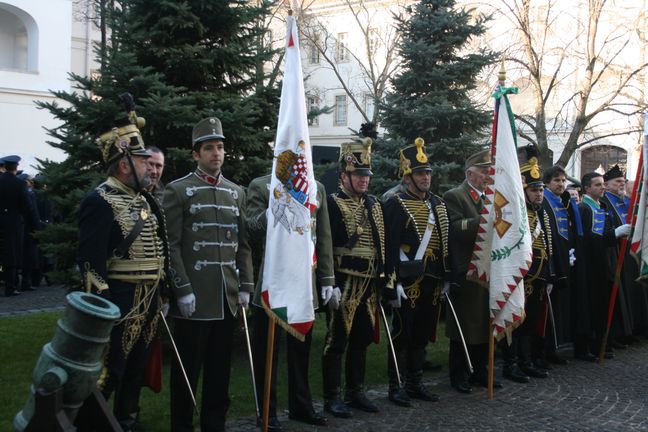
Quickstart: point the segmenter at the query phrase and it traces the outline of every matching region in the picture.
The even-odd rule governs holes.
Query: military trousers
[[[157,332],[157,325],[158,319],[157,312],[159,307],[156,287],[148,286],[142,286],[129,290],[118,289],[103,296],[120,307],[122,317],[111,333],[108,353],[105,360],[104,369],[98,383],[98,387],[107,401],[114,392],[114,411],[116,419],[121,423],[129,421],[132,413],[137,411],[138,407],[139,390],[143,373],[150,353],[151,343]],[[122,282],[120,288],[125,287]]]
[[[174,319],[174,338],[193,393],[195,395],[200,374],[203,373],[202,384],[202,394],[200,410],[200,427],[202,432],[219,432],[224,430],[226,414],[230,404],[228,392],[230,377],[233,334],[236,320],[226,307],[224,320],[206,320]],[[172,362],[170,380],[171,432],[193,432],[193,416],[194,408],[184,375],[175,356]]]
[[[312,399],[309,384],[309,360],[312,337],[312,328],[305,336],[305,341],[301,342],[293,336],[284,332],[276,332],[273,349],[272,376],[270,394],[269,417],[276,417],[276,381],[279,350],[281,343],[281,333],[286,333],[286,351],[288,370],[288,397],[289,411],[294,415],[308,415],[312,410]],[[262,307],[252,306],[252,340],[253,358],[255,370],[255,377],[259,409],[263,409],[265,374],[267,339],[269,320],[268,315]]]

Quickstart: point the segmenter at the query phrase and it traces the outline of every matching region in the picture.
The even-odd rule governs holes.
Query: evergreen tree
[[[135,96],[138,114],[146,118],[147,124],[142,130],[144,142],[164,149],[167,153],[166,181],[188,173],[194,165],[190,158],[192,126],[205,116],[217,116],[222,120],[226,144],[226,159],[223,169],[226,176],[244,184],[264,170],[271,160],[271,152],[267,144],[274,136],[279,93],[273,83],[277,81],[266,76],[262,66],[275,53],[263,45],[263,24],[268,12],[269,3],[258,3],[255,7],[244,1],[184,0],[128,0],[109,2],[97,0],[102,6],[102,17],[110,31],[110,40],[96,49],[97,60],[102,66],[97,77],[71,76],[74,91],[52,93],[65,104],[56,102],[39,104],[61,121],[60,126],[47,131],[53,139],[49,144],[64,151],[68,157],[61,163],[40,159],[40,171],[45,173],[49,192],[59,216],[57,222],[39,234],[41,246],[56,259],[58,272],[49,276],[53,281],[75,284],[74,260],[77,241],[77,209],[83,197],[105,177],[100,153],[94,142],[98,135],[111,128],[115,119],[125,115],[117,94],[127,91]]]
[[[387,165],[387,172],[382,172],[382,176],[392,176],[398,169],[398,147],[413,143],[415,138],[421,137],[425,140],[433,170],[433,187],[439,191],[459,183],[463,178],[463,163],[468,156],[488,143],[488,126],[492,120],[491,113],[478,107],[470,100],[470,92],[475,89],[478,75],[484,68],[496,60],[497,54],[482,48],[473,52],[468,51],[468,43],[486,32],[485,24],[490,18],[483,15],[475,15],[472,10],[456,9],[455,0],[423,0],[406,8],[408,19],[402,16],[397,18],[397,26],[402,35],[398,53],[402,61],[402,69],[391,81],[393,90],[387,94],[381,108],[383,115],[381,123],[388,131],[389,139],[382,142],[376,149],[378,153],[377,162]]]

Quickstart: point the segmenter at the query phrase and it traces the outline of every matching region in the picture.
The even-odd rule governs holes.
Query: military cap
[[[604,181],[608,181],[617,178],[622,177],[620,178],[625,178],[625,174],[620,168],[617,163],[603,175]]]
[[[194,127],[192,133],[192,139],[193,145],[209,140],[224,140],[225,138],[223,134],[221,121],[215,117],[208,117],[198,122]]]
[[[373,174],[371,170],[371,146],[373,141],[370,137],[353,139],[353,141],[342,143],[340,148],[339,165],[340,172],[354,173],[371,176]]]
[[[115,122],[115,126],[110,130],[100,135],[96,142],[102,153],[103,160],[107,164],[111,163],[125,155],[149,157],[150,153],[146,149],[139,129],[145,126],[145,119],[136,115],[135,108],[135,104],[132,95],[129,93],[118,95],[126,108],[127,116],[119,119]]]
[[[482,167],[488,167],[492,165],[490,149],[485,149],[475,153],[468,157],[465,163],[465,170],[473,166]]]
[[[1,159],[3,164],[18,164],[21,160],[21,158],[17,155],[8,155],[10,156],[6,156]]]
[[[425,151],[425,143],[423,138],[419,137],[415,139],[414,144],[401,149],[400,154],[400,164],[399,173],[400,177],[410,174],[414,171],[418,170],[431,171],[432,169],[428,161],[428,157]]]
[[[542,173],[538,161],[538,157],[539,153],[536,146],[529,144],[524,149],[525,160],[520,162],[520,171],[522,175],[524,188],[531,186],[545,185],[542,179]]]

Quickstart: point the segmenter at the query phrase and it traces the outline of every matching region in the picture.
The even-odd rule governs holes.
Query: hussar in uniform
[[[435,341],[441,306],[441,296],[444,285],[448,288],[451,277],[448,246],[449,218],[444,201],[438,196],[430,192],[432,171],[422,138],[417,138],[414,144],[406,147],[400,151],[400,174],[403,180],[404,190],[397,191],[385,204],[385,215],[387,230],[387,248],[388,262],[393,266],[396,283],[396,297],[390,301],[394,311],[392,336],[397,360],[405,374],[405,392],[401,389],[393,357],[388,355],[389,388],[389,399],[398,405],[410,406],[410,397],[427,401],[438,401],[439,397],[428,390],[422,383],[423,366],[425,358],[425,348],[429,341]]]
[[[229,404],[228,394],[233,336],[239,306],[246,307],[253,287],[251,252],[248,243],[245,215],[245,195],[243,189],[222,175],[221,169],[224,159],[224,137],[220,120],[214,117],[201,120],[194,128],[192,135],[192,157],[198,163],[195,171],[167,185],[163,197],[164,208],[167,216],[173,280],[172,293],[176,300],[172,305],[170,313],[175,319],[174,334],[178,350],[194,395],[201,369],[203,369],[200,427],[203,432],[224,430],[226,414]],[[192,401],[179,363],[174,359],[171,372],[171,431],[193,431],[192,417],[193,411]]]
[[[115,392],[114,413],[124,431],[131,431],[136,419],[131,414],[137,412],[140,381],[148,356],[151,342],[156,334],[159,317],[161,287],[168,268],[168,259],[164,217],[156,200],[145,190],[150,184],[149,154],[145,149],[139,129],[144,125],[144,119],[135,115],[133,97],[125,93],[122,97],[129,112],[128,117],[118,121],[115,127],[100,136],[97,141],[107,168],[108,178],[88,195],[82,202],[79,213],[79,238],[78,261],[85,290],[102,295],[120,308],[121,317],[112,331],[104,369],[99,379],[98,387],[107,399]]]
[[[322,361],[325,410],[336,417],[347,418],[353,416],[349,406],[368,412],[378,412],[378,406],[368,398],[363,390],[367,347],[373,341],[379,290],[384,286],[385,237],[382,207],[376,197],[367,193],[371,176],[371,138],[365,138],[341,144],[339,167],[340,185],[338,190],[327,198],[333,245],[335,279],[342,291],[338,310],[329,310],[327,314],[328,329]],[[341,379],[342,357],[345,353],[346,392],[344,402],[341,398]]]

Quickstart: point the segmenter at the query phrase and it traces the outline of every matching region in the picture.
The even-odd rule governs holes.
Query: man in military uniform
[[[311,424],[325,425],[327,421],[325,417],[314,410],[309,384],[309,360],[313,329],[305,337],[305,341],[301,342],[291,335],[287,333],[288,394],[289,414],[291,418]],[[337,294],[333,302],[339,301],[339,288],[334,288],[335,282],[333,270],[332,244],[325,186],[317,181],[317,206],[312,216],[312,230],[317,260],[317,266],[313,273],[313,308],[317,309],[319,305],[325,306],[334,297],[334,289]],[[248,188],[247,201],[247,221],[250,238],[258,240],[252,245],[262,258],[265,244],[267,225],[267,214],[271,176],[267,175],[253,179]],[[262,306],[261,294],[263,270],[263,262],[258,269],[257,283],[253,303],[253,350],[258,401],[259,407],[263,405],[267,340],[269,318]],[[269,431],[281,431],[281,426],[276,415],[276,371],[280,339],[276,338],[274,346],[273,357],[272,382],[270,391],[269,424]],[[322,295],[322,303],[318,301],[317,285],[321,287]]]
[[[606,205],[602,200],[605,189],[603,176],[595,172],[584,174],[581,183],[584,189],[583,199],[579,206],[583,227],[584,246],[582,259],[587,263],[586,283],[589,288],[592,323],[592,328],[594,339],[590,348],[595,354],[599,352],[606,327],[611,290],[616,270],[615,266],[617,255],[617,239],[629,235],[632,227],[626,224],[614,228],[611,218]],[[605,358],[613,358],[612,352],[609,348]]]
[[[149,163],[151,166],[151,186],[149,187],[149,191],[158,201],[162,202],[164,190],[164,184],[161,180],[164,171],[165,163],[165,156],[161,149],[155,146],[148,146],[147,149],[151,155],[149,159]]]
[[[124,431],[130,431],[135,420],[129,415],[136,410],[139,384],[148,354],[148,349],[157,329],[160,306],[160,284],[165,275],[167,248],[163,215],[154,199],[144,190],[150,185],[149,154],[145,149],[139,130],[145,120],[136,116],[132,96],[121,95],[129,111],[128,118],[118,121],[116,127],[100,136],[97,142],[107,166],[108,178],[88,195],[82,202],[79,213],[79,237],[78,264],[81,270],[84,289],[106,297],[121,309],[121,317],[112,331],[103,373],[99,378],[98,387],[106,398],[115,392],[114,413]]]
[[[379,290],[384,282],[385,238],[382,208],[377,198],[367,193],[371,176],[371,138],[365,138],[341,144],[339,164],[340,188],[328,197],[328,205],[333,245],[335,279],[341,290],[340,309],[327,312],[328,331],[326,336],[322,364],[325,410],[337,417],[348,418],[353,415],[348,406],[372,413],[378,411],[378,407],[366,395],[363,389],[367,347],[372,342],[378,302]],[[341,379],[342,357],[345,352],[346,389],[344,403],[341,398]]]
[[[393,266],[396,284],[396,298],[390,301],[394,311],[392,337],[400,371],[405,371],[405,393],[400,387],[393,356],[388,355],[389,399],[400,406],[410,406],[410,397],[427,401],[438,401],[438,396],[428,391],[421,382],[425,357],[425,348],[429,340],[436,341],[436,330],[439,320],[441,295],[444,285],[449,286],[450,272],[448,250],[449,219],[444,201],[430,192],[431,182],[431,169],[422,138],[417,138],[414,144],[400,150],[400,173],[405,190],[397,191],[385,204],[385,216],[387,228],[387,252],[390,274]]]
[[[526,157],[520,168],[522,176],[528,219],[532,240],[532,263],[524,278],[525,302],[525,320],[513,333],[513,343],[509,345],[503,340],[504,365],[503,370],[503,376],[518,382],[529,382],[529,377],[540,378],[545,378],[549,376],[547,370],[536,367],[533,362],[536,354],[544,349],[546,321],[547,291],[551,291],[554,278],[552,248],[552,235],[549,217],[542,205],[544,198],[544,185],[542,179],[542,174],[537,160],[538,153],[536,147],[529,144],[525,149]]]
[[[221,169],[224,159],[224,137],[220,120],[213,116],[200,121],[193,129],[192,138],[193,146],[192,155],[197,164],[195,171],[167,185],[163,197],[164,208],[167,217],[173,280],[172,292],[177,302],[172,302],[171,315],[175,317],[174,336],[194,395],[200,373],[204,367],[200,415],[200,427],[203,432],[223,431],[229,402],[228,389],[229,385],[233,335],[239,306],[246,307],[253,287],[252,263],[245,218],[245,195],[243,189],[222,175]],[[179,362],[174,358],[171,373],[171,427],[174,432],[193,431],[193,404]]]
[[[636,260],[632,260],[627,249],[621,275],[621,283],[618,288],[615,310],[615,318],[610,336],[612,340],[610,344],[613,348],[626,349],[626,343],[633,343],[639,341],[633,335],[634,331],[648,326],[646,312],[648,305],[646,294],[640,283],[636,281],[639,275],[639,270]],[[630,200],[627,195],[625,174],[616,164],[604,174],[604,185],[606,190],[601,200],[606,205],[614,228],[618,227],[626,223],[626,219],[629,211]]]
[[[582,224],[576,200],[566,191],[567,177],[565,170],[557,165],[546,170],[543,176],[543,181],[545,185],[543,206],[550,222],[552,237],[552,252],[554,259],[555,285],[551,291],[548,298],[551,302],[553,325],[547,325],[546,351],[539,358],[535,359],[538,366],[546,369],[550,367],[549,363],[563,365],[567,364],[567,360],[559,356],[556,351],[555,340],[559,345],[573,342],[572,332],[576,327],[589,326],[589,311],[587,307],[583,307],[583,302],[574,301],[581,297],[580,291],[587,288],[582,286],[582,278],[577,277],[577,273],[583,266],[576,257],[581,254],[582,230]],[[557,334],[553,335],[554,327]]]
[[[450,338],[449,357],[449,372],[452,386],[461,393],[468,393],[472,392],[471,383],[482,386],[487,383],[488,343],[490,335],[489,328],[489,292],[477,283],[466,278],[474,247],[480,222],[480,215],[484,207],[484,190],[490,182],[489,169],[491,165],[490,153],[488,149],[471,155],[465,162],[465,181],[460,185],[446,192],[443,197],[450,217],[450,255],[453,283],[448,294],[454,306],[469,352],[475,373],[469,377],[467,364],[459,330],[452,314],[448,311],[446,319],[446,335]]]
[[[18,277],[17,272],[22,260],[23,224],[26,224],[26,231],[32,231],[38,227],[39,222],[35,207],[33,206],[28,194],[26,183],[16,177],[17,169],[20,157],[15,155],[3,157],[5,170],[0,176],[0,237],[3,241],[1,251],[3,274],[5,285],[5,297],[18,295],[17,284]]]

